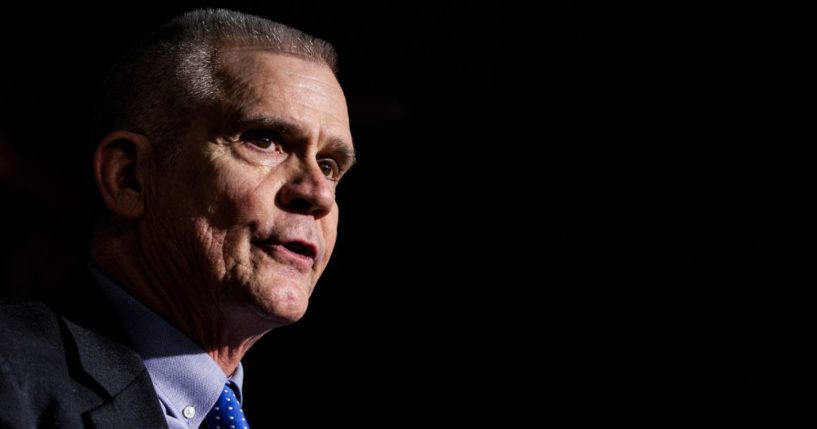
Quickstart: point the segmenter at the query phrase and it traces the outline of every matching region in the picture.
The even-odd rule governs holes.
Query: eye
[[[283,152],[283,147],[281,141],[275,133],[267,131],[253,131],[246,133],[242,136],[242,140],[265,151],[272,151]]]
[[[340,173],[340,169],[336,161],[332,159],[326,158],[318,161],[319,166],[321,170],[326,177],[330,179],[335,180],[339,179]]]

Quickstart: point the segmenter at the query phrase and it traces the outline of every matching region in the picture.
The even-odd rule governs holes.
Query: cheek
[[[274,199],[276,186],[269,178],[259,177],[238,172],[225,171],[219,178],[217,198],[213,198],[210,209],[210,214],[218,225],[228,228],[239,225],[248,225],[270,216],[269,210],[274,206]]]
[[[198,241],[197,245],[201,250],[204,259],[203,263],[207,266],[206,272],[210,273],[218,278],[222,278],[230,272],[240,272],[247,269],[250,265],[250,253],[248,233],[245,229],[238,228],[224,229],[214,226],[212,219],[200,218],[195,221],[196,236]]]
[[[207,262],[216,276],[221,277],[226,276],[244,278],[252,271],[251,234],[252,225],[265,216],[265,204],[262,192],[253,182],[234,174],[223,172],[217,176],[209,189],[216,190],[202,197],[207,203],[196,223],[197,234],[200,244],[204,249]]]
[[[337,230],[339,215],[337,204],[335,204],[331,213],[321,220],[320,224],[321,232],[325,244],[324,261],[324,267],[326,266],[333,252],[337,237]]]

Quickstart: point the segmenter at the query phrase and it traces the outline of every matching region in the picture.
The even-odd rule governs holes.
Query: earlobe
[[[98,189],[107,207],[115,216],[126,219],[133,220],[140,218],[144,210],[144,194],[143,171],[152,148],[149,140],[144,135],[126,131],[116,131],[109,134],[100,141],[94,153],[93,164],[95,178]]]

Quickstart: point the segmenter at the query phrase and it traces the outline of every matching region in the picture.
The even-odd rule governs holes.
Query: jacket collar
[[[80,366],[96,385],[97,390],[101,390],[103,400],[101,404],[83,413],[94,427],[166,427],[166,422],[150,378],[139,356],[130,348],[107,337],[77,324],[69,320],[65,320],[65,326],[73,337]]]
[[[166,428],[167,424],[150,378],[140,356],[133,350],[123,328],[95,283],[85,272],[81,279],[74,281],[72,287],[64,290],[54,304],[61,313],[68,336],[73,339],[74,350],[78,365],[89,378],[88,383],[102,398],[101,404],[86,411],[84,415],[93,427],[125,427]]]

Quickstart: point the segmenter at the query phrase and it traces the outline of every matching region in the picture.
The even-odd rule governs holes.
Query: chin
[[[288,284],[288,282],[281,282],[272,287],[262,287],[255,290],[254,297],[255,305],[260,311],[263,317],[271,321],[277,326],[282,326],[296,322],[304,316],[307,310],[309,301],[309,294],[308,289],[301,285]]]

